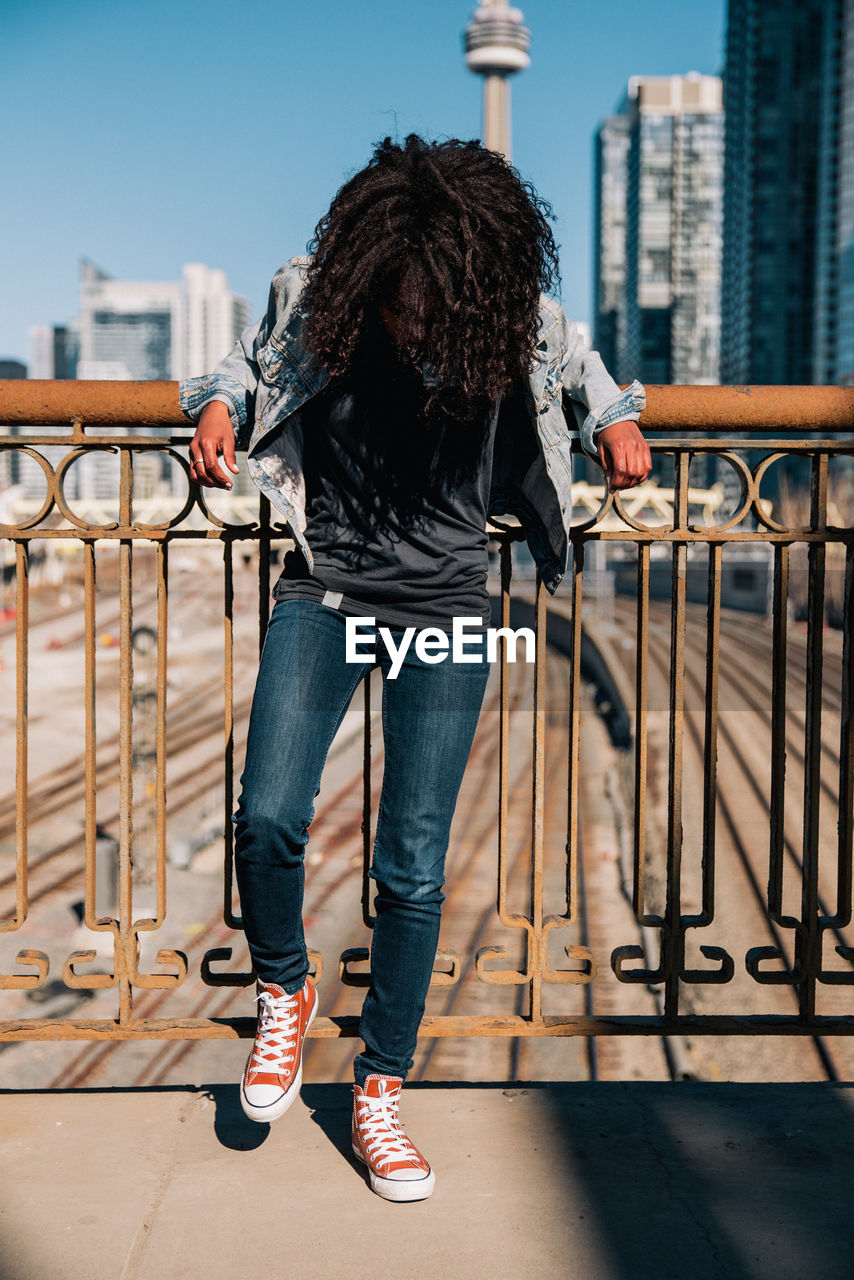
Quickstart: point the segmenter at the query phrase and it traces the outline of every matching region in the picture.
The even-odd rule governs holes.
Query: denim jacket
[[[609,375],[598,353],[585,347],[577,327],[551,298],[541,295],[539,338],[524,400],[528,422],[516,423],[516,429],[532,428],[536,444],[523,473],[514,475],[509,460],[510,434],[498,431],[487,515],[515,514],[523,528],[531,551],[550,594],[555,591],[567,567],[571,513],[572,439],[579,435],[566,424],[565,403],[571,407],[585,453],[598,458],[595,439],[601,429],[623,419],[637,419],[646,402],[644,388],[636,381],[624,392]],[[257,323],[246,328],[231,351],[208,376],[182,380],[179,389],[181,410],[195,423],[209,402],[219,400],[227,405],[236,436],[236,448],[248,452],[248,467],[254,482],[284,519],[313,572],[313,557],[305,537],[305,482],[302,466],[302,406],[325,386],[328,375],[301,340],[306,315],[300,300],[307,257],[296,257],[279,269],[272,280],[266,313]]]

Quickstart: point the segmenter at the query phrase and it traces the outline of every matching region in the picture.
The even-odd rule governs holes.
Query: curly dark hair
[[[471,140],[428,141],[410,133],[401,146],[387,137],[375,146],[371,161],[340,188],[308,247],[314,256],[307,270],[304,296],[307,345],[333,377],[349,371],[364,339],[376,331],[381,301],[395,313],[395,342],[400,358],[412,365],[430,362],[425,412],[470,419],[530,371],[538,329],[539,292],[552,292],[559,278],[556,246],[548,220],[555,220],[551,208],[502,156]]]

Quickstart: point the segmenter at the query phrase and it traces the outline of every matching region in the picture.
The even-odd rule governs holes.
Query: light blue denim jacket
[[[524,474],[513,476],[502,455],[508,437],[500,432],[496,438],[488,515],[514,514],[523,526],[529,547],[550,593],[554,593],[567,567],[571,513],[572,441],[580,433],[581,447],[592,457],[598,457],[595,441],[599,431],[620,420],[637,419],[646,402],[644,389],[637,380],[623,392],[608,373],[598,353],[586,347],[575,323],[567,319],[560,305],[543,294],[540,304],[540,330],[526,404],[537,442],[536,454]],[[180,382],[180,407],[195,423],[208,403],[217,399],[227,405],[236,435],[236,449],[248,451],[248,467],[254,482],[284,519],[313,572],[313,557],[305,537],[305,483],[302,465],[302,406],[324,386],[329,376],[301,340],[306,315],[300,303],[306,256],[289,260],[273,277],[265,316],[245,329],[230,354],[209,375]],[[578,430],[568,427],[564,403],[571,406]]]

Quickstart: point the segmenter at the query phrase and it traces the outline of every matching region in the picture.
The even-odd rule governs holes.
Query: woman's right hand
[[[231,489],[233,483],[226,475],[218,461],[220,457],[231,471],[236,473],[240,470],[235,460],[234,433],[227,406],[221,401],[212,401],[206,406],[201,415],[190,448],[192,475],[202,486]]]

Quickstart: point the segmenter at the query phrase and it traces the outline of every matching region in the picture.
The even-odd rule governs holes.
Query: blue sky
[[[0,249],[0,356],[29,360],[28,325],[65,322],[76,314],[78,259],[86,255],[112,275],[132,279],[178,279],[183,262],[200,261],[227,271],[230,284],[260,312],[274,268],[304,246],[343,179],[366,162],[373,142],[385,135],[480,136],[482,88],[463,65],[461,35],[475,0],[334,0],[243,5],[227,0],[40,0],[36,6],[0,0],[3,136],[0,148],[6,193]],[[513,81],[513,161],[555,207],[565,307],[578,321],[591,319],[592,137],[598,121],[616,107],[631,74],[721,73],[726,0],[527,0],[522,9],[532,33],[532,67]]]

